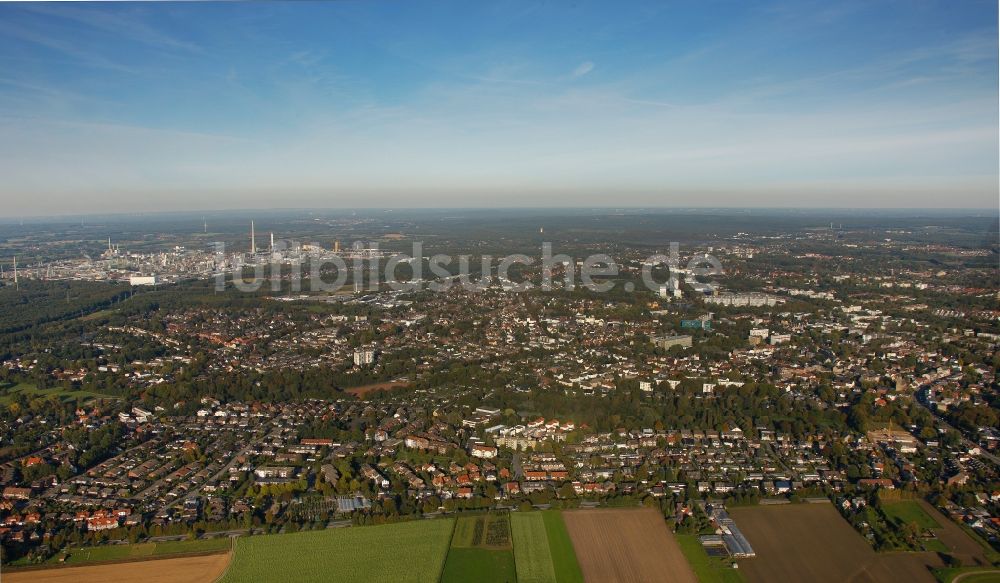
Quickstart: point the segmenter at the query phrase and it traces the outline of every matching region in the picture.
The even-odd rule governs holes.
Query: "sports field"
[[[696,577],[660,513],[651,509],[596,509],[567,511],[562,514],[585,580],[597,583],[642,583],[652,581],[667,583],[698,583]]]
[[[14,401],[16,395],[20,394],[29,399],[55,397],[64,402],[73,401],[86,401],[99,398],[115,399],[117,397],[81,390],[67,390],[59,388],[38,389],[35,385],[27,383],[21,383],[14,385],[8,384],[0,385],[0,405],[8,405]]]
[[[449,519],[436,519],[377,526],[321,530],[279,535],[241,537],[238,541],[232,564],[220,582],[225,583],[256,583],[273,580],[294,581],[303,583],[332,581],[436,583],[440,578],[448,548],[454,521]]]

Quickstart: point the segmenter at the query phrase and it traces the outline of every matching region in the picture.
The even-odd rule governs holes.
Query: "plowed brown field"
[[[937,581],[929,569],[944,566],[935,552],[896,552],[877,553],[839,514],[832,504],[791,504],[732,508],[729,512],[756,552],[756,557],[739,560],[740,570],[750,583],[797,582],[824,583],[933,583]]]
[[[661,514],[651,509],[597,509],[591,510],[563,511],[563,518],[573,543],[577,558],[586,581],[596,583],[644,583],[648,582],[677,583],[698,583],[694,573],[684,557],[676,540],[668,529]]]
[[[177,583],[212,583],[224,572],[231,558],[231,553],[224,553],[189,557],[125,562],[98,565],[4,572],[2,576],[3,583]]]

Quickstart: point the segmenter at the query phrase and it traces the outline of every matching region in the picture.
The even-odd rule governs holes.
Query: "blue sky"
[[[998,207],[997,3],[988,1],[812,2],[357,2],[115,4],[0,4],[0,192],[8,214],[217,209],[241,207],[599,206]]]

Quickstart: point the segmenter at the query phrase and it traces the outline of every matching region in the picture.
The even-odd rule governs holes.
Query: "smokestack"
[[[272,231],[270,234],[270,251],[273,255],[274,249],[274,235]]]
[[[18,276],[16,258],[16,254],[13,258],[14,275],[15,289],[19,291]]]
[[[254,227],[254,222],[255,221],[251,220],[251,243],[250,250],[251,254],[256,254],[255,234]]]

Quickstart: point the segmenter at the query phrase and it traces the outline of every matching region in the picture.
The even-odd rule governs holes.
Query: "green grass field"
[[[683,535],[679,534],[675,536],[680,546],[682,552],[694,571],[700,583],[742,583],[744,579],[739,571],[735,570],[730,567],[731,560],[714,557],[710,557],[706,552],[701,544],[697,535]]]
[[[376,526],[342,528],[277,535],[242,537],[238,540],[235,557],[220,583],[254,583],[271,580],[306,582],[344,581],[382,583],[386,581],[422,583],[436,583],[440,578],[454,524],[453,520],[437,519]]]
[[[220,538],[149,543],[114,545],[105,545],[92,547],[70,548],[65,562],[67,564],[78,564],[105,561],[112,561],[155,556],[228,550],[231,545],[229,537]],[[57,563],[64,554],[58,553],[47,562]]]
[[[493,583],[512,583],[517,580],[514,557],[511,544],[510,518],[507,513],[497,514],[490,513],[457,518],[441,580],[442,583],[462,583],[470,581]]]
[[[115,398],[115,397],[87,391],[68,391],[61,389],[54,388],[50,389],[38,389],[34,384],[20,383],[16,385],[0,385],[0,405],[6,406],[10,404],[16,394],[24,394],[29,400],[37,397],[56,396],[64,402],[75,400],[87,400],[95,398]]]
[[[232,545],[229,537],[225,536],[208,539],[203,539],[187,541],[168,541],[155,543],[155,548],[153,554],[156,556],[168,554],[212,551],[219,550],[228,550]]]
[[[557,583],[583,583],[583,578],[572,543],[565,525],[560,511],[554,510],[549,510],[541,512],[545,526],[549,549]]]
[[[946,553],[950,551],[947,546],[939,540],[935,539],[923,539],[921,543],[925,551]]]
[[[511,516],[511,524],[516,564],[517,578],[519,583],[556,583],[556,577],[551,554],[544,520],[541,513],[533,512],[517,513]]]
[[[934,529],[941,528],[941,525],[923,510],[917,501],[900,501],[898,502],[885,503],[880,506],[887,517],[898,525],[903,525],[915,522],[922,528],[929,529]]]
[[[510,550],[492,550],[484,548],[451,548],[448,553],[447,559],[441,579],[441,583],[468,583],[474,581],[478,583],[514,583],[518,580],[515,570],[514,558]],[[387,578],[384,581],[390,581],[395,579]]]

